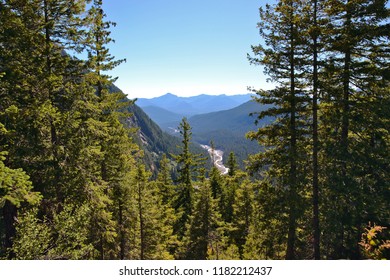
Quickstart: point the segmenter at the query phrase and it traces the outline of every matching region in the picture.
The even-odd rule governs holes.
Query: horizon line
[[[168,92],[166,93],[161,95],[150,97],[134,97],[130,99],[135,99],[135,98],[140,99],[140,98],[145,99],[150,99],[162,97],[168,95],[169,95],[182,98],[188,98],[200,96],[204,95],[207,96],[228,96],[247,95],[253,95],[254,93],[247,92],[247,93],[228,94],[225,93],[221,94],[216,94],[204,93],[193,95],[179,95],[174,93]],[[129,98],[129,94],[126,94]]]

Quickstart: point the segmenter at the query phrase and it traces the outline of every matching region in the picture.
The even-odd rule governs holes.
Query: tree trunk
[[[145,231],[144,225],[144,221],[142,207],[142,195],[141,186],[139,182],[138,184],[138,201],[140,228],[140,259],[142,260],[144,259],[145,243],[145,235],[144,231]]]
[[[316,29],[313,35],[313,97],[312,104],[313,126],[313,148],[312,152],[313,152],[312,158],[313,162],[313,179],[312,186],[313,196],[312,200],[313,206],[313,241],[314,259],[320,259],[320,234],[319,211],[319,201],[318,160],[318,151],[319,147],[318,132],[318,69],[318,34]],[[317,21],[317,7],[318,1],[314,0],[314,28],[317,29],[318,28]]]
[[[6,200],[4,205],[3,208],[3,217],[5,233],[5,240],[4,245],[6,250],[12,248],[13,244],[13,239],[16,235],[15,223],[17,215],[17,207],[7,200]],[[8,256],[9,260],[16,256],[15,255],[12,250],[10,250]]]
[[[286,259],[295,259],[295,252],[296,226],[296,202],[297,198],[296,189],[296,173],[297,169],[296,162],[297,149],[296,144],[297,144],[296,133],[296,115],[295,84],[295,48],[294,35],[295,27],[293,22],[290,26],[290,70],[290,129],[290,163],[289,182],[290,180],[290,197],[289,202],[290,206],[289,213],[288,235],[286,255]],[[291,7],[291,22],[293,18],[293,7]]]

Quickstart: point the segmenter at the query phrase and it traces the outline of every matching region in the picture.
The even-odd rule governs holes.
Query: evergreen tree
[[[18,209],[22,207],[25,204],[32,204],[30,205],[38,204],[41,198],[40,194],[32,191],[32,185],[28,175],[21,169],[12,169],[6,166],[5,163],[7,152],[1,150],[0,155],[0,204],[2,207],[2,223],[1,225],[4,229],[4,250],[9,250],[9,257],[14,257],[15,252],[11,249],[13,245],[13,239],[16,234],[15,224],[18,214]],[[0,122],[0,135],[5,132],[4,127]],[[1,254],[5,253],[2,247]]]
[[[136,220],[138,224],[137,229],[136,248],[137,255],[134,256],[135,259],[172,259],[172,256],[169,251],[170,249],[170,243],[172,240],[172,227],[169,220],[167,219],[171,217],[162,211],[163,207],[154,184],[148,183],[148,178],[151,174],[145,171],[144,166],[139,165],[133,180],[134,187],[137,218]]]
[[[216,199],[221,197],[222,191],[222,187],[223,183],[221,173],[216,166],[213,166],[211,169],[209,176],[209,181],[212,193],[213,198]]]
[[[174,188],[173,181],[171,176],[171,172],[170,163],[166,155],[164,153],[163,155],[160,164],[156,182],[162,202],[165,205],[173,205],[174,192]]]
[[[333,258],[361,258],[358,243],[364,227],[371,220],[377,220],[383,223],[383,216],[370,207],[369,201],[375,200],[378,207],[383,209],[386,195],[384,191],[388,185],[383,178],[387,176],[382,171],[388,163],[384,158],[388,152],[386,141],[388,133],[383,133],[384,124],[381,120],[387,120],[382,113],[388,101],[388,89],[389,77],[385,74],[388,69],[388,56],[387,52],[388,46],[388,23],[389,11],[386,7],[387,1],[347,1],[330,1],[326,11],[330,21],[328,28],[330,34],[327,39],[326,50],[330,55],[331,59],[327,61],[324,71],[327,81],[324,90],[324,102],[320,105],[324,112],[320,115],[322,123],[320,134],[324,138],[323,174],[327,197],[324,202],[325,209],[332,209],[324,218],[324,230],[327,234],[324,244],[327,249],[326,256]]]
[[[180,154],[174,157],[177,163],[178,178],[177,181],[178,186],[177,187],[176,197],[174,207],[176,212],[177,218],[175,226],[175,233],[178,235],[179,239],[184,235],[185,226],[192,212],[194,187],[192,181],[199,163],[196,155],[192,154],[190,150],[191,136],[192,136],[191,127],[186,118],[183,118],[180,124],[179,129],[182,136],[182,150]]]
[[[193,212],[189,219],[186,234],[184,238],[184,243],[182,248],[183,252],[181,258],[188,259],[206,259],[211,257],[219,260],[221,254],[225,251],[225,246],[223,222],[218,211],[217,201],[212,196],[211,187],[207,184],[202,184],[199,189]]]
[[[239,254],[241,258],[243,255],[243,247],[246,242],[246,239],[249,232],[249,228],[251,224],[254,200],[254,192],[252,184],[249,180],[246,180],[241,183],[239,188],[235,191],[235,198],[233,206],[233,214],[232,225],[233,229],[231,234],[235,244],[238,248]]]
[[[243,259],[281,259],[285,258],[286,240],[286,233],[285,226],[287,222],[285,215],[287,209],[285,201],[288,197],[288,193],[284,192],[280,192],[280,189],[276,188],[269,182],[264,181],[254,187],[254,198],[252,219],[250,224],[248,233],[243,250]],[[285,234],[280,234],[282,232]]]
[[[266,10],[260,9],[261,21],[258,25],[261,35],[265,41],[265,46],[253,46],[253,52],[258,58],[250,58],[251,63],[265,66],[265,73],[269,75],[274,82],[278,83],[276,89],[268,91],[259,91],[256,100],[261,103],[275,106],[259,114],[259,119],[269,116],[278,117],[273,124],[266,126],[248,134],[249,139],[258,141],[260,145],[267,147],[265,152],[250,157],[251,164],[250,169],[254,171],[268,166],[268,170],[263,175],[272,180],[274,187],[279,189],[280,193],[288,193],[286,202],[288,219],[286,259],[296,259],[296,247],[298,222],[302,215],[302,209],[303,201],[302,194],[305,183],[305,163],[306,153],[304,149],[307,131],[307,121],[304,112],[307,105],[307,100],[304,90],[305,85],[302,80],[304,70],[301,66],[304,59],[302,55],[302,28],[300,24],[301,5],[299,1],[280,1],[273,6],[267,5]]]
[[[134,209],[131,188],[131,178],[132,170],[136,169],[136,165],[134,155],[138,153],[138,147],[133,143],[129,137],[129,131],[123,127],[123,126],[113,112],[111,117],[108,121],[110,125],[108,135],[102,144],[104,152],[104,159],[102,163],[102,175],[107,183],[107,194],[112,203],[109,207],[109,211],[113,213],[113,217],[115,224],[116,237],[114,242],[108,247],[110,259],[125,259],[129,248],[129,234],[134,222]]]
[[[261,11],[261,33],[268,48],[260,46],[252,48],[259,59],[251,58],[251,62],[265,66],[265,72],[281,86],[272,91],[260,92],[259,102],[276,105],[273,109],[259,115],[260,118],[270,115],[279,116],[274,124],[248,135],[268,148],[264,154],[251,156],[250,169],[252,173],[259,170],[265,184],[281,189],[279,193],[280,199],[270,195],[270,200],[277,204],[287,200],[286,205],[277,209],[289,212],[289,226],[286,257],[312,257],[305,244],[311,235],[305,230],[294,231],[292,225],[305,229],[310,226],[303,221],[309,216],[307,201],[308,183],[311,180],[312,206],[313,258],[361,258],[358,243],[364,227],[371,219],[385,224],[382,213],[389,213],[385,208],[387,194],[384,168],[389,163],[385,160],[388,152],[386,141],[388,136],[384,127],[387,118],[383,114],[388,98],[388,67],[387,58],[388,34],[386,30],[389,11],[386,7],[387,1],[349,1],[282,1]],[[256,243],[265,244],[267,236],[260,237],[260,229],[266,230],[261,223],[253,222],[245,248],[249,249]],[[280,256],[271,251],[253,247],[245,253],[272,256]],[[303,160],[311,154],[311,168],[305,166]],[[267,213],[265,205],[256,208],[255,213]],[[368,201],[376,201],[377,207],[373,207]],[[271,224],[280,225],[279,220],[272,220]],[[292,182],[297,182],[296,187],[292,189]],[[288,123],[282,120],[289,116]],[[291,176],[294,169],[296,176]],[[282,161],[284,165],[277,167]],[[320,253],[320,243],[323,249]]]
[[[237,160],[235,155],[234,152],[230,152],[229,155],[227,163],[228,171],[228,175],[232,177],[234,176],[238,168]]]
[[[220,209],[222,216],[224,220],[227,224],[231,223],[233,220],[234,212],[233,214],[235,201],[237,197],[236,193],[240,186],[243,181],[247,179],[248,175],[244,172],[239,169],[236,160],[235,154],[232,152],[230,152],[228,160],[227,166],[229,170],[228,175],[223,177],[223,181],[222,192],[220,198]]]
[[[88,240],[100,254],[93,250],[90,257],[103,259],[120,255],[114,244],[117,237],[116,227],[123,226],[120,221],[117,208],[113,206],[113,200],[126,201],[129,172],[133,165],[132,156],[135,148],[119,120],[124,117],[118,112],[121,106],[127,106],[128,102],[121,102],[125,97],[123,93],[109,94],[109,86],[113,80],[102,73],[115,67],[120,61],[114,61],[105,45],[111,41],[108,29],[111,24],[104,21],[104,14],[101,8],[101,1],[95,1],[86,12],[86,1],[57,1],[53,0],[37,1],[18,0],[1,2],[2,23],[1,42],[1,71],[4,75],[1,80],[1,97],[0,106],[6,113],[0,117],[0,121],[6,120],[6,129],[13,132],[0,139],[0,145],[7,145],[10,156],[7,165],[11,168],[22,168],[29,174],[35,190],[42,193],[43,199],[40,208],[40,218],[26,220],[33,222],[40,221],[55,224],[54,218],[64,213],[65,198],[72,202],[72,209],[92,208],[91,218],[80,224],[79,232],[87,236],[80,236],[81,240]],[[75,53],[85,51],[89,54],[88,61],[79,60],[66,54],[66,50]],[[58,248],[66,248],[66,240],[55,238]],[[53,234],[59,236],[59,227],[52,226]],[[16,56],[18,63],[13,62]]]
[[[0,197],[2,212],[1,224],[2,246],[0,250],[3,255],[12,245],[12,238],[16,235],[15,221],[23,205],[27,203],[38,203],[40,196],[33,187],[34,178],[27,175],[32,167],[27,165],[40,159],[36,147],[40,144],[27,141],[35,136],[39,126],[38,121],[32,117],[42,113],[37,111],[36,102],[31,104],[32,99],[31,81],[39,87],[39,79],[32,74],[36,65],[33,57],[39,53],[34,49],[39,40],[31,30],[33,23],[36,18],[33,13],[32,7],[26,7],[18,2],[1,1],[0,6],[0,116],[0,185],[1,192]],[[14,252],[10,250],[8,257],[13,257]],[[26,136],[26,131],[32,132]]]
[[[77,208],[71,203],[64,206],[63,210],[54,216],[50,222],[47,219],[41,220],[37,218],[38,214],[37,212],[38,208],[35,208],[22,214],[18,220],[17,225],[17,234],[14,241],[13,250],[15,254],[14,259],[21,259],[39,260],[48,259],[90,259],[94,254],[94,249],[87,239],[88,234],[86,225],[90,216],[90,208],[86,205]]]
[[[107,46],[111,41],[109,28],[115,23],[105,21],[105,16],[102,6],[102,1],[95,0],[89,10],[85,21],[89,24],[84,43],[88,54],[86,82],[94,91],[95,98],[89,106],[89,110],[94,107],[95,112],[87,120],[93,141],[97,144],[97,148],[100,154],[96,167],[102,182],[94,185],[96,203],[101,204],[101,212],[95,212],[96,219],[100,225],[101,232],[99,237],[95,228],[93,232],[93,237],[99,245],[100,258],[104,259],[106,254],[110,255],[115,258],[125,258],[126,238],[126,227],[124,220],[129,196],[129,174],[136,164],[132,156],[138,150],[130,140],[129,132],[124,129],[120,120],[130,116],[120,112],[124,106],[129,106],[131,102],[125,102],[126,96],[121,92],[110,92],[110,85],[116,80],[103,73],[119,65],[124,60],[116,60],[111,56]],[[119,253],[116,248],[115,243],[118,238],[118,231],[120,240]],[[117,205],[113,206],[117,201]]]
[[[320,10],[321,10],[319,1],[313,0],[310,6],[309,19],[311,26],[308,31],[310,38],[308,45],[311,47],[310,50],[312,54],[312,77],[310,78],[312,86],[311,94],[312,94],[312,148],[312,190],[313,196],[312,200],[313,210],[313,243],[314,259],[320,259],[320,234],[319,211],[319,170],[318,159],[319,149],[318,126],[318,104],[320,84],[319,75],[319,55],[321,51],[320,38],[321,31],[320,27],[321,25],[319,21],[320,17]]]

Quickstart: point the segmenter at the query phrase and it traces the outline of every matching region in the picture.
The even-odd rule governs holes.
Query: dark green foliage
[[[227,163],[227,168],[229,169],[228,174],[231,177],[235,176],[236,173],[238,168],[237,163],[236,157],[234,153],[235,152],[230,152],[229,157]]]
[[[191,135],[192,136],[191,128],[186,118],[183,118],[179,128],[182,139],[181,152],[174,157],[177,163],[177,171],[178,175],[177,182],[177,192],[174,207],[177,213],[178,217],[175,227],[175,232],[181,238],[184,234],[185,226],[192,212],[193,202],[193,195],[194,189],[193,180],[195,180],[200,171],[199,166],[201,163],[202,159],[199,154],[195,155],[190,152]]]
[[[115,24],[106,20],[101,1],[23,0],[0,0],[0,209],[0,258],[6,259],[283,259],[388,258],[389,198],[389,110],[390,106],[388,48],[388,1],[360,0],[284,0],[260,10],[261,22],[259,26],[265,44],[254,47],[250,62],[264,66],[266,74],[278,85],[274,90],[257,92],[256,99],[235,109],[182,120],[179,129],[181,138],[167,136],[112,83],[116,80],[107,73],[124,60],[115,60],[106,46],[113,42],[109,32]],[[190,142],[194,140],[204,142],[216,141],[211,146],[230,153],[227,159],[228,174],[222,174],[201,156],[208,153]],[[253,146],[248,145],[242,135],[253,127],[248,116],[253,111],[258,129],[248,134]],[[241,160],[249,153],[247,169],[251,176],[239,169]],[[228,126],[216,128],[213,119],[231,120]],[[192,131],[191,120],[204,128]]]
[[[262,104],[269,104],[274,106],[269,109],[258,114],[260,120],[267,116],[277,118],[273,123],[248,134],[249,139],[258,141],[260,145],[265,146],[265,151],[250,158],[252,172],[268,165],[268,170],[262,175],[274,183],[282,192],[286,192],[286,213],[289,217],[288,222],[288,234],[286,254],[286,259],[293,259],[297,257],[295,251],[298,222],[302,215],[298,206],[303,203],[302,196],[305,182],[307,154],[305,150],[307,138],[307,118],[304,113],[308,104],[308,100],[304,92],[305,85],[300,78],[304,72],[301,66],[303,62],[301,36],[302,32],[299,18],[302,7],[298,1],[279,1],[275,6],[267,6],[265,10],[260,10],[261,23],[259,23],[260,33],[265,40],[265,45],[253,46],[253,52],[258,57],[250,58],[251,63],[265,66],[265,72],[279,85],[273,90],[267,91],[259,91],[257,101]]]
[[[172,259],[172,256],[169,251],[170,247],[174,241],[174,237],[172,235],[172,223],[171,219],[173,210],[165,205],[163,205],[155,185],[149,183],[147,177],[151,175],[145,171],[144,167],[140,165],[137,170],[133,179],[134,196],[136,219],[135,243],[133,248],[134,254],[133,258],[138,259]],[[162,211],[163,209],[167,212]]]
[[[323,112],[320,116],[322,127],[320,135],[324,140],[323,157],[324,155],[323,174],[326,196],[323,207],[333,209],[324,218],[324,229],[331,235],[323,241],[327,249],[325,253],[328,258],[361,258],[358,243],[364,227],[369,222],[375,222],[382,225],[388,223],[382,214],[389,215],[387,194],[388,184],[388,174],[381,172],[388,167],[388,134],[385,127],[389,117],[387,111],[389,96],[389,78],[385,73],[388,69],[388,33],[382,33],[388,26],[389,11],[386,7],[387,1],[349,1],[341,1],[326,10],[330,21],[326,50],[333,54],[333,59],[329,60],[325,66],[324,72],[329,83],[324,86],[324,100],[320,108]],[[375,201],[375,209],[372,208],[372,201]]]
[[[253,214],[254,194],[254,189],[252,183],[248,180],[244,180],[235,191],[235,197],[233,206],[232,227],[233,227],[231,235],[235,245],[238,247],[240,258],[244,257],[243,256],[243,251],[249,231],[250,225],[252,221]]]
[[[224,228],[222,219],[217,207],[217,202],[213,197],[211,188],[207,183],[198,187],[199,189],[196,195],[196,200],[194,204],[194,208],[188,222],[186,235],[183,240],[184,244],[181,255],[180,257],[184,259],[192,259],[199,260],[211,258],[219,259],[224,249]]]
[[[22,167],[30,177],[33,191],[41,193],[42,197],[38,212],[30,213],[19,227],[21,231],[29,227],[36,228],[48,223],[48,250],[42,250],[40,258],[104,258],[115,255],[113,244],[117,235],[115,231],[116,223],[113,214],[112,202],[121,192],[110,192],[124,187],[126,175],[122,168],[127,168],[134,149],[127,132],[120,123],[118,111],[124,98],[122,93],[109,93],[110,77],[101,75],[100,71],[111,69],[116,65],[105,46],[110,40],[106,31],[109,26],[103,21],[104,14],[99,12],[101,3],[96,0],[86,13],[85,1],[47,1],[7,1],[1,4],[2,20],[6,19],[2,25],[1,45],[3,50],[0,58],[2,71],[1,84],[1,122],[8,133],[1,135],[0,148],[7,147],[9,158],[7,165],[16,170]],[[9,216],[16,216],[16,210],[10,208],[6,201],[7,217],[1,220],[5,223],[4,243],[9,243],[10,235],[15,225],[9,222]],[[15,248],[18,258],[28,257],[28,238],[19,235]],[[82,61],[67,55],[66,51],[75,52],[84,50],[89,53],[88,60]],[[80,221],[72,221],[70,215],[80,213]],[[80,236],[72,236],[74,228],[79,228]],[[28,195],[31,184],[27,182],[26,187],[24,196]],[[95,21],[82,17],[89,13]],[[3,199],[14,196],[4,193]],[[72,246],[81,249],[72,251]],[[89,249],[84,253],[84,247]]]
[[[280,116],[273,124],[248,135],[268,147],[264,152],[250,157],[250,171],[260,178],[259,191],[267,190],[267,200],[259,201],[255,199],[253,224],[250,228],[244,255],[253,258],[280,258],[283,247],[273,245],[286,242],[286,258],[347,258],[358,259],[362,257],[358,244],[365,225],[371,221],[387,226],[389,220],[383,217],[389,214],[387,184],[386,180],[388,163],[388,136],[384,125],[388,122],[387,105],[389,80],[385,73],[388,69],[388,34],[382,33],[388,26],[389,11],[386,5],[387,1],[280,1],[260,12],[262,20],[260,33],[265,40],[265,46],[253,47],[256,58],[250,58],[251,62],[265,66],[265,73],[282,86],[272,91],[260,91],[258,101],[263,104],[275,104],[275,108],[259,114],[260,119],[270,114]],[[313,201],[310,209],[308,201],[309,197]],[[274,206],[271,215],[268,204]],[[284,214],[286,210],[289,214],[289,219]],[[287,229],[281,225],[288,223]]]

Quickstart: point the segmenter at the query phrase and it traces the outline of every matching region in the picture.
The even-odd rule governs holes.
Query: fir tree
[[[330,1],[326,11],[330,21],[328,26],[329,34],[326,43],[326,49],[331,58],[325,65],[324,73],[327,79],[325,87],[324,101],[321,105],[323,112],[320,116],[322,123],[320,134],[324,140],[324,156],[323,173],[327,196],[324,202],[326,209],[333,209],[324,218],[324,230],[327,234],[324,244],[328,249],[326,255],[333,258],[360,258],[358,243],[365,224],[370,220],[377,219],[383,221],[382,215],[377,212],[369,206],[368,200],[375,200],[380,209],[385,201],[379,197],[385,197],[383,192],[387,184],[383,179],[386,175],[380,171],[387,164],[383,157],[388,150],[385,143],[387,136],[383,132],[383,121],[377,121],[387,119],[381,113],[388,99],[387,91],[389,78],[385,73],[388,68],[388,55],[386,51],[388,47],[388,34],[384,30],[389,27],[385,20],[389,18],[389,12],[386,6],[387,1]],[[362,214],[368,212],[372,213],[368,215]],[[372,180],[367,177],[376,178]]]
[[[137,229],[137,241],[136,246],[138,255],[133,256],[137,259],[172,259],[172,256],[169,251],[172,239],[172,227],[169,220],[170,216],[169,213],[164,213],[162,210],[162,205],[154,184],[148,183],[148,178],[151,174],[145,171],[144,166],[139,165],[133,180],[133,184],[134,188],[137,218],[136,220],[138,224]]]
[[[192,212],[193,202],[193,196],[194,188],[192,183],[198,164],[198,157],[190,152],[190,147],[191,135],[192,137],[191,127],[188,122],[186,118],[183,118],[179,128],[180,132],[182,136],[182,142],[181,153],[175,157],[177,164],[178,177],[177,182],[177,190],[175,202],[174,206],[178,219],[175,226],[175,232],[180,239],[184,234],[185,226]]]
[[[238,168],[237,160],[235,155],[234,152],[230,152],[229,155],[227,163],[228,171],[228,175],[232,177],[234,176]]]
[[[235,191],[235,198],[233,206],[233,214],[232,225],[233,229],[231,234],[235,244],[238,248],[239,254],[241,258],[243,255],[243,247],[246,242],[246,239],[249,232],[249,228],[251,224],[253,211],[254,197],[254,192],[253,187],[249,180],[246,180],[241,183],[239,188]]]
[[[269,75],[273,81],[278,82],[278,87],[270,91],[259,91],[256,100],[263,104],[271,104],[275,106],[259,114],[259,119],[269,116],[278,117],[274,123],[249,134],[249,138],[258,141],[260,145],[267,147],[266,152],[250,157],[251,169],[256,170],[268,166],[268,170],[264,175],[272,180],[274,185],[282,192],[288,193],[288,198],[285,202],[288,206],[288,218],[286,259],[296,259],[296,233],[299,220],[302,214],[302,198],[300,194],[303,190],[305,178],[305,168],[303,160],[306,156],[304,149],[307,121],[304,113],[307,102],[304,92],[304,85],[301,79],[303,72],[301,66],[303,59],[301,53],[302,43],[301,39],[302,33],[300,22],[300,1],[280,1],[272,7],[268,5],[265,10],[260,9],[261,22],[259,24],[260,33],[265,41],[265,46],[253,46],[253,52],[259,58],[250,58],[251,63],[265,66],[265,73]]]
[[[223,223],[221,216],[218,211],[217,201],[212,196],[212,192],[210,186],[206,184],[201,185],[197,194],[197,199],[195,203],[193,212],[189,219],[186,234],[184,238],[184,244],[182,248],[183,252],[180,258],[189,259],[206,259],[211,257],[217,259],[219,259],[225,248],[224,232]]]

